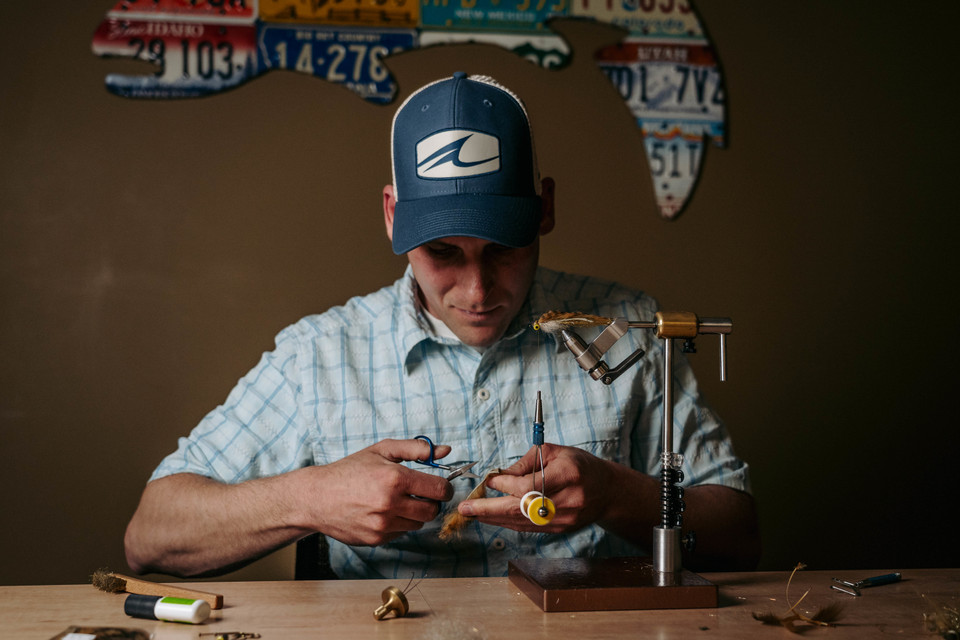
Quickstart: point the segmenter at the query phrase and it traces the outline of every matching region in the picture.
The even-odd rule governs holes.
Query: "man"
[[[653,299],[618,285],[538,268],[539,238],[554,228],[553,180],[539,178],[530,124],[520,99],[490,79],[460,73],[417,90],[397,111],[393,127],[394,182],[383,189],[384,226],[397,254],[407,254],[409,269],[394,285],[290,326],[277,337],[276,346],[155,470],[124,538],[131,568],[194,577],[230,571],[316,531],[330,539],[331,566],[340,577],[505,575],[508,559],[525,555],[568,556],[644,554],[659,516],[659,473],[661,388],[658,341],[647,331],[631,332],[609,351],[613,363],[642,346],[649,355],[609,387],[589,380],[562,346],[530,326],[545,311],[577,310],[598,315],[650,319],[657,310]],[[700,400],[691,371],[683,360],[677,368],[676,449],[685,455],[687,526],[697,531],[699,544],[693,568],[753,568],[760,550],[746,464],[735,457],[724,427]],[[537,390],[542,390],[546,421],[545,490],[558,511],[550,523],[538,527],[520,513],[519,498],[533,488],[532,415]],[[502,467],[504,474],[490,480],[493,497],[464,501],[476,480],[453,479],[414,463],[430,455],[421,433],[437,443],[436,456],[453,465],[475,460],[478,473]],[[444,502],[475,518],[458,539],[443,543],[437,536]]]

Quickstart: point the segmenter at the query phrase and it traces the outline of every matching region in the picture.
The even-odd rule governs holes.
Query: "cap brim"
[[[528,246],[537,238],[541,212],[541,200],[539,196],[512,196],[457,194],[406,201],[398,201],[395,206],[392,245],[395,254],[403,254],[427,242],[446,237],[460,236],[481,238],[502,245],[515,248]]]

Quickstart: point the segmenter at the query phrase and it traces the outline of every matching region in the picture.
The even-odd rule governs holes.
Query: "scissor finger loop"
[[[434,459],[435,451],[435,446],[431,439],[424,435],[419,435],[414,438],[425,441],[429,446],[429,456],[427,460],[422,460],[418,459],[416,462],[429,466],[444,469],[448,468],[446,466],[436,463]]]
[[[457,467],[449,465],[437,463],[434,458],[435,452],[435,446],[429,437],[422,435],[418,435],[414,439],[420,439],[425,441],[430,447],[428,460],[416,460],[417,463],[446,471],[451,472],[447,477],[447,481],[460,477],[480,479],[478,476],[469,470],[476,464],[476,461]]]

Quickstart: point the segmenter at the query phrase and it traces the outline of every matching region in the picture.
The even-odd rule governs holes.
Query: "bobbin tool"
[[[434,460],[435,450],[435,446],[431,439],[424,435],[418,435],[414,439],[420,439],[425,441],[429,446],[429,456],[427,460],[417,460],[416,462],[423,465],[451,472],[446,478],[449,482],[459,477],[480,479],[480,477],[469,470],[478,462],[474,461],[457,467],[438,463]]]
[[[529,520],[539,526],[547,525],[553,518],[557,510],[551,499],[546,496],[545,469],[543,458],[542,447],[544,443],[544,424],[541,393],[538,389],[536,401],[532,443],[536,451],[533,473],[533,489],[521,497],[521,513]],[[536,479],[538,468],[540,477],[540,490],[536,486]]]

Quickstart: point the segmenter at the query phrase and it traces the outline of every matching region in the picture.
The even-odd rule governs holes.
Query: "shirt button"
[[[495,550],[503,550],[506,546],[506,541],[501,538],[495,538],[491,544],[491,548]]]
[[[482,388],[477,391],[477,396],[479,400],[484,401],[488,400],[490,397],[490,391]]]

